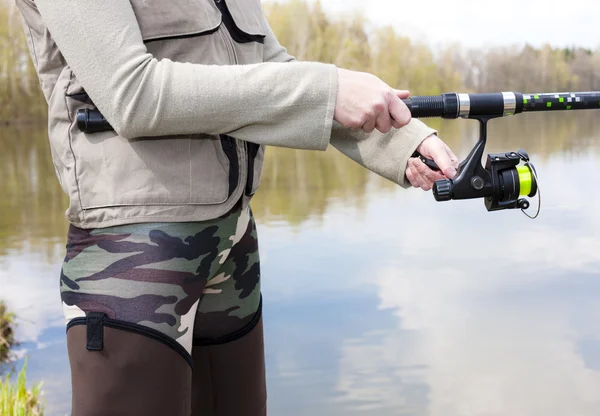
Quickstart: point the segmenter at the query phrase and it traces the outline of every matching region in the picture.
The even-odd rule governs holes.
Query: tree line
[[[332,63],[341,67],[374,73],[394,88],[410,89],[412,95],[426,95],[452,91],[476,92],[514,90],[523,92],[600,90],[600,47],[594,50],[577,47],[557,48],[548,45],[538,48],[531,46],[507,46],[488,49],[467,49],[458,44],[452,44],[434,51],[428,44],[398,33],[391,26],[381,26],[370,29],[371,24],[358,14],[338,18],[327,14],[319,1],[291,0],[282,2],[265,2],[264,7],[265,13],[278,39],[296,59]],[[18,12],[12,1],[0,0],[0,120],[7,121],[45,118],[45,105],[30,59]]]
[[[380,26],[370,30],[370,24],[361,16],[337,18],[325,13],[319,0],[309,3],[304,0],[293,0],[284,2],[267,3],[265,11],[276,35],[282,44],[299,59],[321,61],[335,64],[339,66],[373,73],[395,88],[408,88],[415,95],[427,95],[459,90],[474,92],[514,90],[523,92],[585,90],[600,90],[600,46],[595,50],[577,47],[557,48],[547,45],[537,49],[531,45],[517,46],[507,46],[485,49],[469,49],[455,43],[435,51],[426,43],[398,33],[391,26]]]
[[[19,12],[14,1],[0,0],[0,123],[38,120],[45,119],[46,106],[33,65],[30,58]]]

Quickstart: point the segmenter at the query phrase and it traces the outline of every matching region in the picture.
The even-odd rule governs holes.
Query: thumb
[[[408,98],[410,95],[410,91],[406,90],[400,90],[394,89],[394,91],[398,98],[403,99]]]
[[[396,128],[400,128],[408,124],[411,120],[411,114],[407,106],[402,102],[400,98],[392,97],[391,101],[389,105],[389,112],[392,119],[392,125]]]

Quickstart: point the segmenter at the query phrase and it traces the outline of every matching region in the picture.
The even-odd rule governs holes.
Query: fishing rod
[[[453,93],[445,93],[438,96],[415,96],[403,100],[414,118],[440,117],[446,119],[456,119],[460,118],[478,120],[480,127],[479,139],[465,160],[460,163],[455,178],[437,180],[432,189],[435,199],[440,202],[454,200],[484,198],[485,206],[488,211],[495,211],[507,209],[521,209],[529,218],[536,218],[539,214],[541,203],[537,173],[526,151],[522,150],[487,155],[485,167],[481,164],[487,137],[487,124],[491,119],[510,116],[527,112],[586,110],[595,109],[600,110],[600,91],[594,92],[571,92],[526,94],[511,92],[471,94]],[[530,202],[523,197],[533,198],[537,194],[539,198],[538,208],[534,217],[525,212],[530,206]],[[435,162],[415,152],[412,157],[418,157],[432,170],[440,170]]]
[[[436,181],[433,187],[433,195],[437,201],[444,201],[483,198],[488,211],[520,208],[529,218],[536,218],[539,214],[541,199],[536,171],[525,150],[512,151],[487,155],[485,167],[481,164],[487,137],[487,123],[492,119],[527,112],[600,109],[600,91],[594,92],[579,92],[524,94],[515,92],[469,94],[457,93],[446,93],[436,96],[415,96],[403,100],[414,118],[440,117],[446,119],[474,119],[480,123],[480,138],[465,160],[460,163],[455,178]],[[111,126],[97,109],[80,109],[77,114],[77,124],[80,130],[86,133],[93,133],[112,130]],[[537,194],[540,199],[537,212],[533,217],[525,212],[530,206],[530,202],[523,197],[533,197]],[[415,152],[413,156],[418,157],[432,170],[440,170],[435,162]]]

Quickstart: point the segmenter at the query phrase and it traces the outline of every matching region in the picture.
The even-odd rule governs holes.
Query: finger
[[[458,168],[459,162],[459,161],[458,157],[454,154],[450,148],[451,147],[446,146],[446,151],[449,157],[452,164],[455,168]]]
[[[403,99],[405,99],[409,97],[410,95],[410,91],[406,90],[400,90],[394,89],[394,92],[398,98]]]
[[[410,122],[411,118],[411,114],[407,106],[403,103],[401,99],[395,96],[390,100],[389,111],[390,115],[396,122],[393,127],[400,128],[406,125]]]
[[[395,89],[393,90],[395,94],[400,100],[408,98],[410,96],[410,92],[407,90],[399,90]],[[405,124],[402,123],[396,120],[392,114],[391,118],[391,122],[393,127],[397,129],[402,128]],[[392,113],[391,106],[391,102],[390,105],[390,114]]]
[[[418,183],[416,180],[414,172],[412,167],[408,167],[405,173],[410,183],[413,187],[418,187]]]
[[[420,188],[425,185],[425,181],[420,174],[415,166],[415,158],[410,158],[408,164],[409,167],[408,170],[410,173],[412,179],[411,183],[414,187],[419,188]]]
[[[414,172],[415,182],[417,182],[419,187],[425,191],[430,190],[433,185],[433,181],[431,181],[423,171],[421,165],[425,167],[425,170],[429,170],[421,161],[417,159],[413,159],[411,165],[411,170]]]
[[[415,171],[415,180],[419,183],[419,187],[425,191],[426,191],[430,190],[433,185],[433,182],[431,181],[415,168],[412,169]]]
[[[386,133],[390,131],[392,127],[392,122],[391,117],[389,111],[385,111],[381,114],[380,114],[376,121],[375,128],[382,133]]]
[[[437,171],[432,170],[419,159],[415,159],[414,167],[422,177],[426,179],[431,185],[437,180],[443,179],[445,178],[443,174]]]
[[[376,123],[377,119],[376,117],[370,117],[363,125],[361,129],[365,132],[368,133],[372,133],[375,128]]]
[[[413,176],[413,184],[416,188],[420,188],[424,190],[428,190],[426,180],[420,175],[416,169],[415,167],[410,168]]]
[[[445,148],[447,147],[440,139],[438,142],[433,144],[430,149],[431,156],[438,166],[443,174],[448,178],[452,179],[457,173],[454,163]]]
[[[416,175],[416,180],[418,181],[419,185],[420,188],[425,191],[429,191],[431,188],[426,178],[419,174]]]

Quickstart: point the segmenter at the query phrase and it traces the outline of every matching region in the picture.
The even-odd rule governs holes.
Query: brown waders
[[[61,295],[67,321],[67,341],[72,377],[72,416],[110,415],[179,416],[266,416],[266,391],[259,258],[255,224],[251,212],[247,210],[233,212],[217,220],[198,223],[152,223],[88,230],[70,227],[65,260],[61,275]]]

